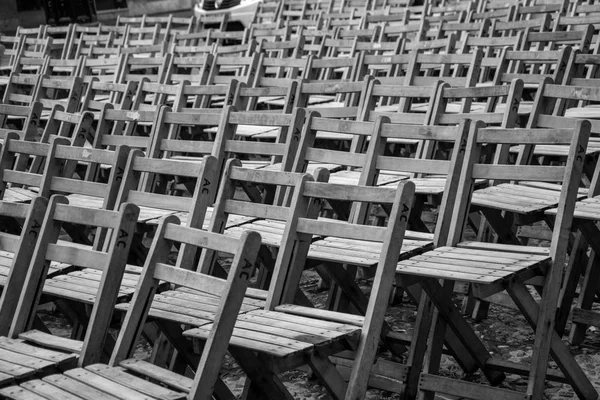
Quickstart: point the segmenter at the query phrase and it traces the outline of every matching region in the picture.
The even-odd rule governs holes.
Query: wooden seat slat
[[[70,272],[67,276],[75,277],[88,280],[94,282],[100,282],[101,278],[101,274],[97,270],[89,269],[83,269],[85,270]],[[125,273],[121,282],[122,286],[127,287],[134,289],[138,282],[139,274],[131,274]]]
[[[184,392],[188,392],[191,390],[193,383],[192,379],[164,369],[145,361],[137,359],[126,359],[118,364],[124,369],[132,371],[140,375],[155,379],[171,387]]]
[[[474,196],[474,206],[489,206],[494,203],[499,204],[504,204],[505,210],[514,211],[520,210],[523,214],[540,212],[557,204],[551,200],[545,201],[540,199],[536,201],[533,199],[525,197],[514,196],[507,193],[502,193],[502,191],[495,191],[491,193],[479,193]]]
[[[58,363],[50,361],[12,351],[0,348],[0,360],[2,360],[26,367],[32,368],[38,371],[48,368],[53,367]]]
[[[87,289],[75,284],[67,282],[63,282],[53,279],[45,281],[44,293],[54,296],[68,299],[88,304],[93,304],[95,303],[97,291],[92,288]],[[125,293],[120,290],[118,296],[122,300],[132,294],[130,293]]]
[[[26,332],[19,334],[19,338],[27,342],[37,344],[46,347],[71,353],[80,353],[82,348],[82,341],[60,337],[36,330],[31,330]]]
[[[256,315],[275,320],[290,322],[300,324],[307,328],[325,329],[333,331],[338,331],[344,333],[349,333],[354,331],[355,327],[347,323],[343,324],[306,316],[289,314],[285,312],[277,312],[290,309],[290,305],[282,305],[277,307],[275,312],[264,310],[258,310],[250,312],[246,315]],[[354,325],[362,324],[364,317],[354,315],[347,317],[358,322]],[[304,307],[315,315],[320,311],[326,311]]]
[[[93,387],[104,392],[120,398],[125,398],[133,400],[148,400],[147,396],[125,386],[87,370],[80,368],[67,371],[63,374],[77,381]]]
[[[201,304],[197,304],[197,308],[192,308],[175,304],[177,301],[160,301],[164,299],[159,298],[154,300],[149,315],[153,316],[154,310],[167,312],[175,314],[179,314],[196,318],[204,319],[212,321],[215,317],[215,308],[211,305]]]
[[[80,400],[81,398],[57,386],[51,384],[42,380],[34,380],[36,381],[24,382],[19,386],[24,389],[49,399],[58,399],[58,398],[66,400]]]
[[[93,295],[98,289],[100,281],[93,275],[85,276],[77,276],[70,273],[68,274],[55,276],[48,284],[48,288],[53,287],[61,287],[66,288],[72,286],[80,286],[81,288],[80,292],[87,294]],[[131,295],[135,290],[135,286],[129,285],[122,285],[119,293],[120,297]],[[50,291],[53,289],[47,289]]]
[[[230,341],[230,345],[244,348],[254,351],[259,351],[272,356],[280,358],[291,357],[298,354],[312,350],[314,346],[308,343],[304,343],[283,338],[273,335],[237,328],[237,322]],[[210,331],[211,324],[183,332],[185,336],[206,339]]]
[[[54,350],[47,349],[33,346],[17,339],[9,339],[5,337],[0,337],[0,348],[11,351],[27,355],[56,363],[72,361],[75,357],[73,354],[68,354]]]
[[[259,307],[264,307],[264,300],[266,299],[268,292],[264,290],[252,288],[247,288],[246,292],[246,296],[241,304],[246,304]],[[184,287],[180,287],[176,289],[176,293],[186,293],[195,296],[199,295],[198,291],[196,290]],[[162,292],[163,295],[170,292]]]
[[[543,256],[549,256],[550,252],[549,248],[534,246],[529,246],[511,245],[495,243],[477,242],[462,242],[457,244],[457,247],[462,248],[469,248],[485,250],[488,249],[492,249],[497,252],[511,252],[533,254]]]
[[[205,293],[199,294],[186,293],[179,290],[172,290],[164,292],[159,295],[155,296],[155,301],[156,301],[162,298],[164,302],[171,302],[176,301],[180,303],[180,305],[195,308],[199,304],[214,306],[218,305],[219,299],[213,295]],[[257,309],[264,306],[264,302],[245,298],[240,309],[244,312]]]
[[[462,272],[451,269],[440,269],[445,266],[438,264],[438,268],[421,268],[410,266],[406,267],[402,266],[397,269],[397,272],[406,275],[413,275],[421,277],[426,277],[438,279],[450,279],[464,282],[475,283],[490,284],[502,280],[495,277],[493,277],[471,274],[466,274]]]
[[[119,384],[125,386],[152,397],[167,400],[186,399],[186,393],[177,392],[135,376],[124,372],[119,368],[115,368],[100,364],[96,364],[85,367],[85,369],[96,374]]]
[[[6,396],[11,399],[20,400],[47,400],[47,398],[39,395],[24,388],[17,386],[12,386],[4,389],[0,389],[0,395]]]
[[[200,316],[198,315],[194,315],[195,312],[200,311],[204,313],[208,319],[208,315],[215,314],[217,310],[217,304],[210,302],[210,298],[205,298],[198,296],[193,300],[179,298],[175,296],[156,296],[154,300],[153,307],[158,309],[172,307],[178,309],[180,313],[186,313],[193,316]],[[240,312],[248,312],[256,309],[259,307],[243,304],[241,307]],[[206,299],[208,301],[201,301]]]
[[[547,156],[564,157],[568,156],[569,146],[559,145],[539,145],[535,147],[535,154],[538,156]],[[597,146],[589,146],[586,150],[586,155],[592,155],[596,153],[600,150]],[[511,153],[518,153],[520,148],[515,146],[510,149]]]
[[[57,375],[52,375],[42,378],[42,381],[49,383],[71,393],[75,394],[86,400],[120,400],[116,397],[108,394],[97,389],[63,375],[55,374]]]
[[[255,230],[261,234],[262,240],[262,244],[269,246],[275,247],[279,247],[281,243],[281,235],[277,234],[271,234],[262,230],[258,227],[253,227],[252,224],[243,224],[245,225],[238,226],[225,230],[225,235],[232,237],[239,238],[246,231],[250,229]]]
[[[460,254],[468,256],[466,257],[475,256],[486,256],[497,257],[502,260],[496,261],[497,263],[508,262],[511,260],[541,260],[548,257],[547,255],[532,254],[525,251],[514,252],[510,253],[506,252],[496,252],[493,248],[483,249],[479,249],[467,247],[462,247],[458,248],[454,247],[439,247],[434,251],[441,254]]]
[[[4,378],[8,381],[14,380],[15,377],[19,377],[22,378],[36,374],[35,373],[35,369],[13,363],[9,361],[5,361],[0,358],[0,374],[5,377],[9,377],[12,379]]]
[[[412,268],[425,269],[430,268],[434,270],[444,270],[448,272],[453,272],[491,277],[502,278],[507,276],[524,268],[532,265],[532,263],[518,262],[504,265],[496,264],[496,267],[489,267],[485,268],[474,263],[455,259],[448,259],[441,257],[430,257],[423,260],[418,260],[414,259],[408,260],[402,262],[401,270],[404,272]]]
[[[288,321],[277,320],[264,316],[257,315],[254,313],[249,313],[238,316],[238,322],[244,322],[251,323],[260,328],[257,329],[269,329],[269,327],[275,327],[290,332],[294,332],[294,335],[302,334],[302,341],[307,341],[314,344],[319,342],[317,340],[327,340],[339,337],[340,332],[338,331],[299,325]]]

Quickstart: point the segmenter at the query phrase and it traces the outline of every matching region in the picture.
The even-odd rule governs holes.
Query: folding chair
[[[481,129],[481,124],[473,124],[466,150],[466,157],[454,205],[443,210],[441,217],[446,221],[437,227],[440,234],[437,249],[398,263],[398,278],[403,285],[417,284],[424,289],[409,359],[422,361],[427,348],[424,372],[408,384],[425,394],[441,393],[471,397],[520,398],[523,393],[440,377],[437,373],[442,342],[436,339],[444,336],[446,325],[453,330],[490,383],[497,384],[503,379],[506,366],[495,361],[449,299],[455,281],[472,282],[475,295],[482,298],[506,289],[535,331],[534,353],[531,366],[511,365],[510,372],[529,376],[526,395],[536,399],[543,398],[545,379],[565,379],[581,398],[597,399],[597,393],[554,329],[554,324],[565,261],[570,225],[576,198],[590,125],[583,122],[573,129],[524,129],[502,130],[494,128]],[[475,179],[497,179],[563,181],[559,204],[560,215],[555,222],[551,248],[546,248],[460,241],[468,213]],[[538,166],[478,164],[482,144],[509,145],[519,144],[532,145],[558,142],[571,145],[571,151],[566,165],[552,167]],[[544,286],[539,305],[531,295],[523,283],[537,275],[544,275]],[[550,352],[561,370],[560,374],[546,372]]]
[[[58,371],[75,367],[76,363],[88,364],[100,361],[118,290],[116,283],[121,279],[125,265],[124,260],[129,248],[138,207],[131,204],[126,205],[119,211],[89,210],[68,206],[65,197],[52,197],[39,228],[39,237],[31,258],[30,265],[15,264],[3,293],[1,311],[3,315],[3,330],[6,336],[1,339],[3,365],[14,374],[8,379],[4,380],[4,384],[40,377]],[[57,337],[49,333],[33,329],[37,307],[51,261],[88,265],[97,271],[100,282],[98,300],[93,306],[89,321],[89,326],[83,342]],[[108,251],[96,251],[66,242],[58,242],[61,226],[67,223],[78,224],[113,230],[120,233],[113,235]],[[77,299],[81,294],[82,287],[61,289],[59,295]],[[37,226],[39,214],[35,219],[28,219],[28,226]],[[32,204],[38,206],[40,201],[36,200]]]
[[[239,240],[228,238],[200,230],[177,226],[175,218],[169,218],[162,224],[152,245],[152,256],[144,267],[135,297],[126,316],[109,364],[95,364],[96,360],[84,360],[80,358],[77,367],[61,374],[55,374],[15,386],[0,389],[0,395],[10,399],[35,396],[59,395],[63,398],[70,398],[76,394],[85,394],[96,398],[110,396],[159,399],[165,398],[210,399],[214,390],[217,394],[233,396],[218,376],[237,314],[241,307],[248,281],[253,272],[253,265],[260,242],[260,235],[249,232]],[[193,293],[202,293],[216,304],[209,318],[203,320],[206,325],[211,325],[211,334],[204,344],[200,357],[196,357],[197,365],[195,378],[189,378],[132,357],[148,315],[148,311],[158,289],[165,282],[177,285],[180,291],[187,290]],[[174,242],[186,246],[210,249],[234,255],[228,280],[221,279],[184,269],[180,264],[173,266],[167,264],[170,246]]]
[[[264,308],[246,312],[238,317],[231,341],[230,351],[251,380],[248,390],[252,393],[260,393],[275,398],[289,398],[289,394],[276,374],[308,364],[334,398],[362,398],[366,391],[368,375],[376,355],[374,350],[379,340],[386,304],[391,290],[390,267],[396,263],[408,215],[412,193],[412,184],[408,183],[395,190],[389,190],[378,188],[352,187],[315,183],[305,176],[295,183],[292,205],[292,218],[284,233],[282,244],[279,250],[272,282]],[[370,298],[366,307],[366,317],[315,309],[290,304],[296,295],[297,284],[305,262],[306,253],[312,237],[321,235],[350,238],[380,243],[382,248]],[[344,201],[349,193],[355,194],[357,201],[391,203],[393,210],[387,227],[358,226],[354,229],[347,229],[347,224],[333,221],[323,221],[314,219],[315,208],[309,206],[311,198]],[[345,349],[348,344],[357,350],[356,361],[347,385],[327,357]],[[268,175],[271,183],[291,185],[290,174]],[[235,201],[230,200],[221,204],[217,212],[226,213],[240,210]],[[184,332],[185,336],[203,338],[208,332],[203,326]],[[230,172],[232,180],[243,179],[246,174],[243,170],[234,168]],[[287,215],[273,208],[269,214],[277,219],[289,219]],[[216,229],[221,221],[214,218],[209,229]],[[262,209],[262,205],[245,206],[245,210]],[[320,326],[319,334],[314,330]]]

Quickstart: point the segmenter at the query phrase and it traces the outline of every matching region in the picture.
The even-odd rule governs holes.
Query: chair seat
[[[163,292],[154,296],[153,302],[149,314],[150,317],[178,323],[191,325],[195,327],[201,327],[214,321],[219,300],[216,296],[202,292],[192,290],[185,288],[179,288]],[[240,313],[246,313],[255,310],[264,308],[266,296],[266,292],[256,289],[248,289],[247,294],[243,301]],[[115,309],[126,312],[129,306],[129,303],[121,303],[116,305]]]
[[[543,212],[548,209],[557,206],[561,191],[520,184],[508,184],[508,183],[476,190],[473,195],[472,200],[472,204],[476,206],[498,209],[525,215]]]
[[[0,386],[5,386],[34,377],[54,372],[61,368],[71,368],[75,365],[78,355],[71,352],[64,352],[46,348],[28,343],[22,339],[11,339],[4,337],[0,337]]]
[[[306,168],[306,173],[313,174],[317,168],[324,168],[332,172],[338,171],[342,168],[339,164],[333,164],[317,162],[309,162]],[[261,169],[272,171],[281,171],[281,163],[276,163],[274,164],[270,164]]]
[[[332,342],[347,340],[356,340],[361,332],[361,327],[328,321],[320,318],[310,318],[278,311],[256,310],[239,316],[236,322],[230,342],[231,345],[262,353],[277,358],[282,358],[309,353],[316,350],[320,347],[331,346]],[[203,339],[208,339],[212,323],[183,332],[184,336]]]
[[[265,135],[265,138],[277,138],[279,134],[279,128],[275,128],[271,126],[250,125],[246,125],[238,124],[236,130],[235,135],[239,137],[247,138],[251,138],[260,135],[260,136]],[[219,128],[217,127],[212,127],[204,130],[205,133],[209,133],[216,134]]]
[[[526,246],[516,246],[497,244],[470,242],[460,243],[457,247],[440,247],[436,249],[400,262],[397,266],[397,273],[402,274],[427,278],[446,279],[479,284],[491,284],[505,281],[525,271],[531,271],[537,268],[544,268],[548,266],[551,260],[548,249]]]
[[[234,215],[230,214],[227,221],[226,228],[228,228],[247,223],[255,219],[256,218],[239,215]],[[205,216],[202,228],[204,229],[208,229],[211,219],[212,219],[213,207],[208,207]],[[187,226],[187,221],[190,213],[184,212],[177,212],[173,214],[178,217],[182,226]],[[149,225],[157,225],[161,222],[164,217],[160,217],[158,218],[150,219],[144,222]]]
[[[3,201],[11,202],[13,203],[28,202],[39,195],[38,192],[27,188],[16,188],[18,187],[13,188],[11,187],[5,191]]]
[[[537,145],[534,149],[534,155],[537,156],[565,157],[567,157],[569,150],[569,146],[557,145]],[[600,152],[600,143],[591,141],[586,150],[586,155],[593,155]],[[514,146],[510,148],[510,152],[514,154],[518,154],[520,150],[519,146]]]
[[[369,267],[377,264],[382,250],[380,243],[374,243],[358,240],[330,237],[332,238],[316,238],[309,248],[308,259],[338,263],[347,263],[360,266]],[[263,244],[272,247],[279,248],[286,223],[280,221],[264,220],[256,220],[249,223],[240,225],[225,230],[226,235],[239,238],[244,231],[253,230],[261,234]],[[429,249],[433,244],[433,234],[411,231],[406,231],[401,251],[401,257],[409,257]],[[319,221],[327,218],[320,217],[319,216]]]
[[[9,252],[4,251],[0,251],[0,287],[5,286],[8,275],[12,267],[12,265],[14,254]],[[52,277],[63,272],[71,266],[67,264],[55,262],[51,262],[47,275],[48,277]]]
[[[400,175],[400,173],[397,175],[406,179],[410,179],[415,185],[415,194],[422,195],[426,195],[441,196],[444,192],[446,184],[446,177],[433,177],[415,178],[411,178],[406,175]],[[392,187],[396,188],[401,180],[398,180],[381,186]],[[486,184],[486,180],[480,179],[476,181],[476,186],[480,187]]]
[[[583,107],[576,107],[567,109],[564,116],[570,118],[594,119],[600,119],[600,105],[590,105]]]
[[[576,202],[574,214],[574,218],[579,219],[583,219],[592,221],[596,221],[600,220],[600,197],[596,196],[598,197],[586,198]],[[557,212],[557,208],[553,208],[546,211],[546,214],[556,216]]]
[[[0,396],[4,396],[10,399],[43,399],[52,398],[70,400],[80,399],[81,394],[86,399],[112,399],[116,398],[136,400],[149,399],[160,399],[177,400],[186,398],[188,392],[172,390],[128,373],[124,367],[111,367],[101,364],[95,364],[82,368],[78,368],[67,371],[63,374],[54,374],[43,378],[25,382],[18,386],[12,386],[0,390]]]
[[[77,194],[67,195],[70,205],[88,208],[100,209],[104,207],[104,199],[96,197]],[[175,213],[175,211],[159,209],[150,207],[140,206],[140,212],[138,218],[138,223],[146,223],[151,220],[161,219]]]
[[[95,303],[102,275],[100,271],[88,268],[70,272],[64,274],[58,274],[51,278],[46,279],[43,291],[44,294],[89,304]],[[134,294],[139,278],[139,274],[126,272],[123,277],[120,288],[117,301],[126,301]]]
[[[383,244],[343,238],[327,237],[314,241],[309,247],[308,258],[310,259],[335,263],[345,263],[358,266],[367,267],[375,266],[378,264]],[[433,234],[410,231],[406,231],[401,250],[400,257],[402,259],[409,258],[426,251],[430,250],[433,246]]]
[[[358,185],[360,178],[362,174],[361,170],[342,170],[335,172],[331,173],[328,182],[330,183],[352,185]],[[380,172],[377,179],[377,186],[386,185],[406,178],[406,176],[400,175],[396,173],[390,172],[392,173]]]

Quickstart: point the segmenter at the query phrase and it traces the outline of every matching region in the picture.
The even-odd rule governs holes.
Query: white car
[[[197,18],[205,16],[214,16],[225,13],[229,13],[230,15],[229,22],[237,21],[246,28],[250,26],[256,9],[258,5],[263,0],[200,0],[194,7],[194,13]]]

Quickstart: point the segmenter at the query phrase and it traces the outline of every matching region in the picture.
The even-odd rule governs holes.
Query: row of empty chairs
[[[435,394],[477,399],[543,399],[547,380],[568,384],[580,399],[596,399],[599,393],[562,339],[581,344],[588,325],[600,325],[592,308],[597,290],[597,200],[599,183],[597,105],[600,98],[596,75],[600,63],[597,6],[567,1],[541,4],[485,1],[431,2],[416,6],[403,1],[281,1],[260,2],[249,29],[228,32],[229,16],[202,21],[191,18],[160,17],[120,18],[115,25],[22,28],[13,36],[0,36],[4,75],[0,113],[0,212],[2,216],[0,284],[0,398],[235,398],[218,371],[228,350],[246,376],[242,398],[293,398],[279,374],[307,365],[332,398],[362,399],[369,387],[400,393],[405,398],[434,398]],[[508,295],[530,325],[534,336],[532,362],[520,365],[492,355],[466,319],[485,317],[489,299]],[[71,338],[53,336],[36,313],[37,306],[51,302],[71,323]],[[299,288],[306,269],[314,269],[329,289],[323,307]],[[409,303],[417,304],[416,320],[409,335],[386,322],[386,314]],[[465,374],[482,373],[489,386],[439,375],[442,354],[451,355]],[[499,387],[508,372],[528,377],[525,392]],[[153,348],[146,361],[133,356],[142,336]],[[453,304],[454,289],[464,291],[463,309]],[[559,369],[547,368],[552,359]]]

